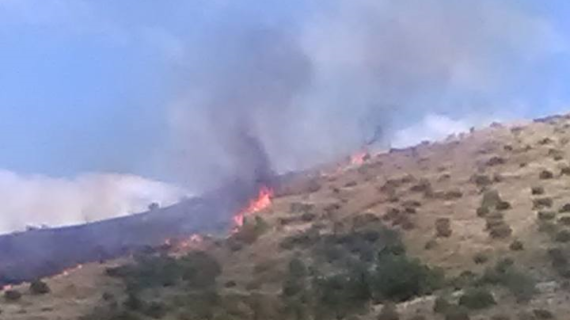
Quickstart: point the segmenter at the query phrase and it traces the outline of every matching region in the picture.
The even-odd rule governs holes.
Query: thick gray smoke
[[[261,14],[221,25],[216,12],[212,13],[215,25],[204,28],[205,36],[185,44],[188,52],[177,59],[179,91],[169,110],[172,140],[166,156],[183,180],[197,186],[211,186],[237,173],[246,175],[252,172],[243,159],[256,154],[244,147],[243,133],[254,139],[245,144],[262,151],[275,171],[284,171],[302,168],[345,155],[371,141],[382,147],[391,143],[405,144],[467,127],[472,124],[498,117],[509,117],[517,97],[513,92],[543,57],[562,50],[555,32],[547,21],[526,12],[519,1],[387,0],[336,1],[312,3],[290,23],[271,23]],[[221,17],[231,17],[235,6],[223,1],[217,13]]]

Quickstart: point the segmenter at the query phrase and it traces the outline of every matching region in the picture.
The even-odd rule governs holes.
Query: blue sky
[[[0,168],[20,173],[38,173],[53,176],[73,176],[85,172],[111,172],[132,173],[169,181],[177,181],[176,174],[160,167],[164,165],[157,154],[169,143],[170,129],[168,107],[187,86],[182,80],[195,69],[201,70],[200,61],[216,60],[218,56],[231,56],[231,52],[213,52],[202,47],[225,48],[208,42],[225,41],[220,35],[236,26],[259,24],[295,32],[303,27],[314,13],[329,10],[312,1],[241,1],[236,5],[237,1],[176,1],[0,0]],[[519,80],[499,94],[486,95],[481,103],[510,101],[515,107],[499,111],[515,117],[529,117],[568,110],[570,95],[566,87],[570,80],[570,63],[567,49],[560,49],[520,69],[504,69]],[[556,42],[563,48],[570,39],[570,4],[564,0],[542,1],[508,2],[529,16],[539,18],[555,31],[557,38],[548,42]],[[427,92],[420,95],[431,101],[441,101],[441,97],[433,97]],[[446,95],[460,97],[464,93],[451,90]],[[462,117],[447,108],[451,116]]]

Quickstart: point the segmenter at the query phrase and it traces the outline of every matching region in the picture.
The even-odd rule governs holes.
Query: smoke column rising
[[[173,63],[179,68],[178,86],[180,90],[169,107],[171,135],[170,147],[164,152],[166,161],[190,184],[202,187],[215,184],[230,176],[247,171],[239,157],[245,153],[228,152],[239,128],[245,127],[264,149],[273,168],[279,172],[303,168],[347,154],[361,146],[378,132],[382,132],[380,145],[409,143],[431,137],[416,129],[421,123],[442,126],[458,122],[462,125],[435,129],[436,136],[469,125],[487,120],[515,115],[514,103],[520,99],[518,90],[535,71],[539,62],[551,55],[566,50],[549,22],[524,10],[522,3],[517,1],[385,0],[313,2],[303,10],[298,2],[291,2],[289,9],[304,12],[288,23],[270,23],[268,17],[252,9],[249,15],[243,12],[244,3],[234,5],[224,1],[212,14],[214,23],[205,27],[204,36],[191,40],[180,38],[189,51]],[[269,0],[267,8],[277,4]],[[412,132],[423,136],[408,137]]]

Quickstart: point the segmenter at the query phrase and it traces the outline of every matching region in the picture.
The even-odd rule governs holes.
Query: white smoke
[[[186,195],[184,190],[174,186],[132,175],[108,174],[84,174],[73,179],[55,178],[39,175],[22,175],[0,169],[0,233],[23,230],[28,226],[38,227],[42,225],[52,227],[84,223],[146,211],[149,204],[155,202],[163,206],[173,204]]]

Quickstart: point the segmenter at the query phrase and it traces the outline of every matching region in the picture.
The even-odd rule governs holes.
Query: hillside
[[[468,312],[470,319],[564,319],[570,312],[570,284],[564,279],[570,276],[570,136],[570,116],[556,116],[519,125],[494,124],[490,127],[451,137],[444,142],[424,143],[414,147],[368,156],[356,163],[332,166],[295,181],[272,197],[270,205],[254,213],[247,213],[242,227],[226,239],[196,238],[186,243],[172,244],[132,257],[86,265],[45,281],[52,290],[46,294],[30,294],[27,284],[12,288],[24,295],[18,300],[1,299],[0,319],[21,320],[114,319],[312,319],[394,319],[387,310],[394,307],[402,319],[464,319]],[[435,299],[440,307],[434,312]]]

